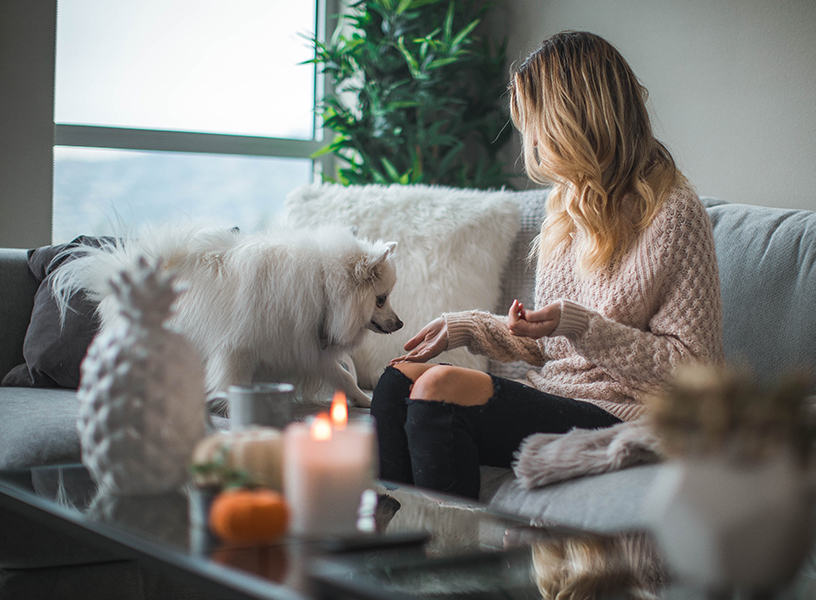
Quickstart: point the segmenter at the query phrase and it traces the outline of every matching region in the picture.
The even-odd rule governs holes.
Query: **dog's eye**
[[[387,296],[385,295],[381,295],[376,298],[376,304],[378,308],[382,308],[385,304],[387,300]]]

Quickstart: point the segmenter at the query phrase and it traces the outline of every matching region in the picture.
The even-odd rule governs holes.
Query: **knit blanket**
[[[516,453],[513,469],[516,476],[524,487],[529,489],[586,475],[615,471],[637,465],[658,462],[664,457],[657,437],[645,419],[621,423],[612,427],[592,430],[576,428],[565,434],[533,434],[525,439]]]

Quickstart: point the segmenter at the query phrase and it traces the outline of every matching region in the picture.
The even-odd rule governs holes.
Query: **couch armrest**
[[[0,379],[13,367],[24,362],[22,351],[25,334],[29,324],[38,283],[28,268],[26,249],[16,249],[0,248]]]

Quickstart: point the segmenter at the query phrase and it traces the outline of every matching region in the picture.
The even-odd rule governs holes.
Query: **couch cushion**
[[[63,389],[23,388],[0,387],[0,469],[24,468],[36,465],[80,462],[80,449],[76,423],[79,406],[75,391]]]
[[[726,359],[731,365],[747,367],[764,384],[771,384],[797,368],[816,369],[816,310],[812,307],[816,294],[816,212],[731,204],[706,198],[707,211],[712,221],[720,274],[723,306],[724,340]]]
[[[526,307],[534,308],[535,275],[536,267],[535,260],[529,260],[533,242],[539,234],[546,213],[545,206],[549,189],[536,189],[513,194],[519,206],[520,214],[519,229],[502,280],[501,294],[495,310],[496,314],[506,314],[514,299],[521,301]],[[505,363],[489,360],[487,369],[491,374],[510,379],[524,379],[530,366],[523,362]]]
[[[99,246],[103,239],[80,236],[68,244],[46,246],[28,251],[28,264],[31,275],[39,283],[23,345],[24,364],[20,364],[7,373],[1,383],[5,386],[45,387],[61,387],[75,389],[79,386],[80,364],[98,328],[98,320],[95,314],[95,304],[86,299],[84,294],[77,294],[70,299],[64,323],[60,322],[59,312],[51,291],[51,282],[55,272],[62,263],[71,259],[70,255],[61,255],[65,250],[83,245]]]
[[[648,493],[662,465],[645,465],[614,472],[574,479],[530,490],[524,489],[518,480],[508,474],[501,480],[497,490],[489,497],[484,497],[494,509],[524,516],[539,524],[556,523],[601,532],[615,532],[640,528],[647,525]]]
[[[25,335],[30,319],[35,296],[39,283],[31,273],[28,267],[26,250],[1,248],[0,253],[0,290],[4,291],[0,296],[0,368],[0,378],[13,367],[24,361],[22,352]]]

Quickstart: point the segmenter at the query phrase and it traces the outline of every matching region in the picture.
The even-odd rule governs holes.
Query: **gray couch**
[[[713,224],[722,284],[726,356],[730,363],[749,366],[761,381],[769,384],[795,366],[816,367],[816,312],[811,305],[816,295],[816,212],[775,209],[704,199]],[[654,465],[572,480],[533,490],[522,489],[509,470],[483,469],[482,499],[503,510],[519,513],[536,521],[554,521],[606,531],[627,529],[644,524],[644,496],[658,469]],[[77,402],[72,389],[0,387],[0,469],[79,461],[79,444],[75,428]],[[90,548],[78,548],[69,541],[28,523],[22,524],[0,510],[0,569],[38,568],[48,570],[64,565],[117,559]],[[37,285],[28,271],[25,250],[1,249],[0,254],[0,346],[0,375],[23,362],[22,349]],[[528,243],[536,233],[542,214],[543,191],[518,192],[522,223],[515,249],[516,258],[505,274],[502,300],[498,309],[503,312],[511,299],[519,298],[531,305],[533,274],[523,264]],[[510,376],[520,372],[520,365],[491,365],[491,369]]]
[[[721,281],[725,353],[728,364],[750,370],[761,385],[771,386],[797,367],[816,372],[816,230],[816,212],[805,210],[789,210],[730,203],[711,198],[701,198],[712,221]],[[482,498],[494,507],[542,522],[553,521],[601,531],[617,531],[646,525],[646,493],[659,468],[656,464],[606,474],[584,477],[527,491],[507,471],[483,468]],[[525,291],[514,290],[504,296],[502,306],[508,306],[513,297]],[[530,235],[529,226],[523,223],[520,236]],[[522,209],[522,218],[531,211]]]

